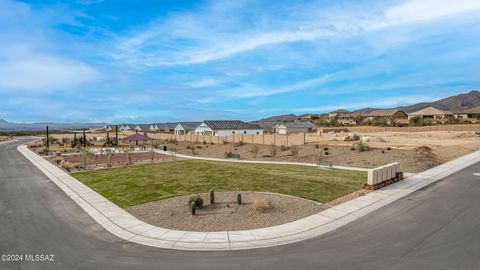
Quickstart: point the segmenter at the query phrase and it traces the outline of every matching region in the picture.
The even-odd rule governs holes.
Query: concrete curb
[[[480,161],[480,151],[473,153],[418,174],[396,183],[339,205],[332,207],[317,214],[289,223],[262,229],[239,231],[205,232],[195,232],[172,230],[154,226],[139,220],[83,184],[51,163],[30,150],[24,145],[19,145],[18,150],[56,184],[95,220],[108,231],[120,238],[129,241],[153,247],[182,250],[211,251],[239,250],[269,247],[293,243],[321,235],[338,228],[434,182]]]
[[[155,149],[154,151],[157,153],[182,158],[188,159],[203,160],[211,161],[228,162],[239,163],[262,164],[288,165],[305,166],[312,167],[316,167],[319,165],[312,163],[291,162],[281,161],[264,161],[250,160],[228,159],[215,158],[196,156],[186,155],[174,153],[175,152],[166,151]],[[353,167],[341,166],[335,166],[334,164],[333,169],[345,170],[358,171],[366,172],[370,169],[366,168]]]
[[[10,143],[19,141],[16,139],[11,139],[13,140],[9,140],[0,142],[0,145]]]

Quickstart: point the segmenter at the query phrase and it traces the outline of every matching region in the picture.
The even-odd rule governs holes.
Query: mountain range
[[[480,106],[480,92],[476,90],[469,91],[470,92],[448,97],[435,101],[431,102],[427,102],[417,103],[412,105],[406,106],[400,106],[392,108],[381,108],[382,109],[397,109],[409,113],[420,110],[427,107],[432,106],[442,110],[451,111],[455,111],[467,109],[475,107]],[[300,118],[306,114],[298,115],[292,114],[283,115],[273,116],[266,118],[260,119],[255,122],[284,121],[289,121],[296,120]],[[368,113],[375,110],[380,109],[380,108],[362,108],[353,112],[359,112]]]
[[[401,106],[393,108],[381,108],[384,109],[397,109],[405,111],[406,113],[410,113],[431,106],[435,107],[442,110],[453,111],[462,110],[480,106],[480,91],[473,90],[469,92],[449,97],[431,102],[424,102],[406,106]],[[106,123],[54,123],[50,122],[38,123],[15,123],[0,119],[0,132],[5,131],[35,131],[44,130],[47,125],[49,126],[50,130],[74,129],[93,128],[100,128],[108,124]],[[279,115],[261,119],[253,122],[277,122],[282,121],[284,122],[297,120],[308,114],[294,115],[296,114],[286,114],[284,115]],[[379,108],[365,108],[354,111],[359,112],[368,113]]]
[[[0,132],[5,131],[35,131],[44,130],[48,125],[50,130],[74,129],[93,128],[100,128],[106,125],[106,123],[53,123],[49,122],[41,123],[15,123],[7,121],[3,119],[0,119]]]

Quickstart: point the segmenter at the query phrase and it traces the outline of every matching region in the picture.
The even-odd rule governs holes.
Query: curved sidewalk
[[[314,215],[289,223],[262,229],[239,231],[209,232],[193,232],[173,230],[157,227],[139,220],[83,184],[59,168],[30,150],[24,145],[19,145],[18,150],[68,195],[96,221],[108,231],[120,238],[129,241],[145,245],[162,248],[185,250],[204,250],[208,251],[221,250],[236,250],[269,247],[291,243],[318,236],[333,230],[353,221],[412,192],[480,161],[480,151],[464,156],[381,189],[328,209]]]

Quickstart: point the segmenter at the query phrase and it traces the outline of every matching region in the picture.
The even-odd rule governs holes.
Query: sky
[[[61,1],[22,1],[0,0],[0,118],[17,122],[131,122],[142,123],[215,119],[233,119],[252,120],[272,115],[285,114],[323,113],[341,108],[354,110],[366,107],[385,108],[434,100],[480,88],[480,0],[398,0],[370,1],[360,0],[314,1],[234,0],[195,1],[163,0],[150,1],[96,0]]]

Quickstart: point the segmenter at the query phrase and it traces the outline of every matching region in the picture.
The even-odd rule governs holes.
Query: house
[[[178,122],[165,122],[167,123],[163,123],[160,128],[160,131],[166,133],[174,133],[175,127],[177,126]]]
[[[160,129],[158,125],[156,124],[150,124],[148,129],[152,132],[156,132],[160,131]]]
[[[354,113],[347,110],[340,109],[329,113],[328,116],[328,120],[333,121],[331,120],[335,120],[339,122],[337,123],[349,125],[356,124],[355,117],[358,116]]]
[[[264,122],[253,122],[251,123],[259,126],[263,129],[264,133],[276,133],[276,131],[275,129],[277,125],[282,123],[284,122],[274,121],[268,121]]]
[[[453,116],[458,119],[473,120],[478,120],[480,117],[480,106],[479,106],[468,109],[460,110],[459,110],[452,112]]]
[[[125,124],[122,124],[119,129],[121,131],[131,131],[132,129],[129,125]]]
[[[263,130],[260,126],[238,120],[204,120],[195,130],[195,134],[203,135],[226,136],[237,134],[254,134],[259,135],[263,134]]]
[[[193,134],[195,133],[195,129],[202,123],[200,122],[179,122],[174,129],[174,134],[182,135],[185,134]]]
[[[112,125],[106,125],[102,127],[107,131],[111,131],[114,127],[112,129]]]
[[[432,106],[430,106],[415,112],[411,113],[408,115],[408,119],[410,119],[414,117],[419,117],[424,119],[439,120],[444,120],[453,117],[453,116],[452,112],[441,110]]]
[[[289,122],[277,124],[275,128],[276,133],[281,134],[302,133],[306,133],[313,132],[316,128],[316,126],[310,122],[307,122],[295,121],[293,122]]]
[[[375,110],[365,115],[366,119],[372,121],[376,119],[384,119],[391,123],[392,121],[395,122],[407,122],[408,120],[408,115],[403,111],[395,109],[382,109],[380,110]]]

